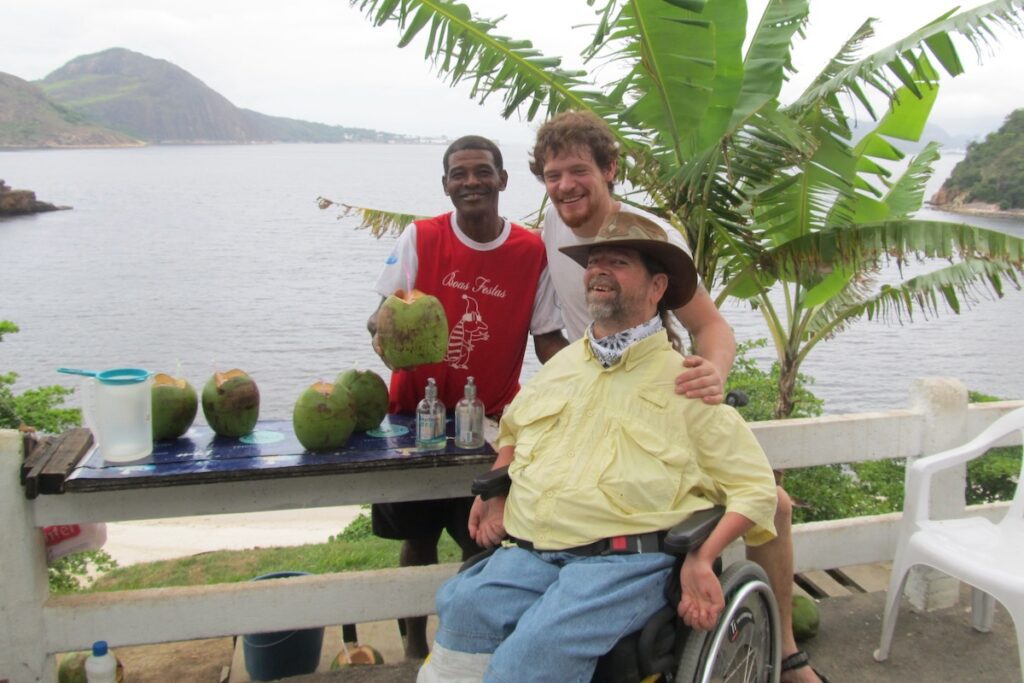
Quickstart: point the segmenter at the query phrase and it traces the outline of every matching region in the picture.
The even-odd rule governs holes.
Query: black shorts
[[[444,499],[375,504],[371,506],[372,531],[379,537],[400,540],[435,537],[440,535],[441,531],[446,530],[464,552],[474,553],[483,550],[472,540],[468,530],[468,520],[474,497]]]

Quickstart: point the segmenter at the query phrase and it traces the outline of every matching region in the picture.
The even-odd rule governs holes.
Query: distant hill
[[[1001,210],[1024,209],[1024,108],[1011,113],[997,132],[988,134],[983,141],[969,143],[964,159],[955,168],[931,202],[937,206],[956,209],[971,204],[987,204]]]
[[[398,141],[412,141],[408,137],[366,129],[335,126],[267,115],[239,108],[191,74],[166,60],[156,59],[122,48],[113,48],[98,53],[77,57],[33,85],[11,78],[41,90],[34,99],[58,113],[55,118],[83,125],[101,126],[118,132],[112,140],[139,140],[151,143],[199,144],[204,143]],[[0,99],[0,126],[10,121],[8,146],[46,146],[40,139],[60,138],[59,131],[49,129],[58,124],[52,117],[38,126],[45,134],[28,134],[24,106],[9,105]],[[29,97],[22,89],[17,99]]]
[[[0,73],[0,148],[77,147],[134,145],[142,144],[136,139],[91,123],[81,114],[49,101],[38,87],[13,75]]]

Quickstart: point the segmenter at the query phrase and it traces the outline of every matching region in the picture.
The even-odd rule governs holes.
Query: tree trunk
[[[795,389],[798,370],[798,366],[791,358],[785,357],[780,365],[780,373],[778,383],[778,396],[774,412],[775,419],[784,419],[790,417],[795,407]]]

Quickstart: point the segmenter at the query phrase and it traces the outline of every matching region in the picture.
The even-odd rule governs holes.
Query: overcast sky
[[[0,70],[28,80],[40,79],[74,57],[120,46],[177,64],[238,105],[268,114],[415,135],[446,135],[452,137],[473,132],[512,142],[529,142],[533,126],[518,121],[502,122],[497,103],[481,106],[469,100],[467,87],[451,88],[439,81],[424,58],[422,37],[409,47],[397,49],[398,31],[394,25],[375,28],[345,0],[293,0],[287,3],[255,0],[0,0]],[[952,133],[992,130],[1015,108],[1024,107],[1024,81],[1019,72],[1024,60],[1024,38],[1000,32],[1000,46],[979,65],[972,46],[958,43],[968,73],[956,79],[945,78],[931,121]],[[879,19],[875,50],[907,34],[955,6],[945,0],[815,0],[806,39],[797,43],[795,55],[800,74],[785,94],[798,92],[860,23],[870,15]],[[474,13],[486,17],[507,16],[500,26],[505,35],[529,39],[547,55],[564,57],[568,66],[580,66],[577,55],[591,33],[592,11],[583,0],[470,0]],[[761,12],[765,0],[750,0],[751,15]]]

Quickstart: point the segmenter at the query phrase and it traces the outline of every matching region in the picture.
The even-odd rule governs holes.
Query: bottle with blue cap
[[[91,655],[86,659],[85,670],[87,683],[116,683],[117,663],[115,656],[110,652],[106,641],[102,640],[94,642]]]

